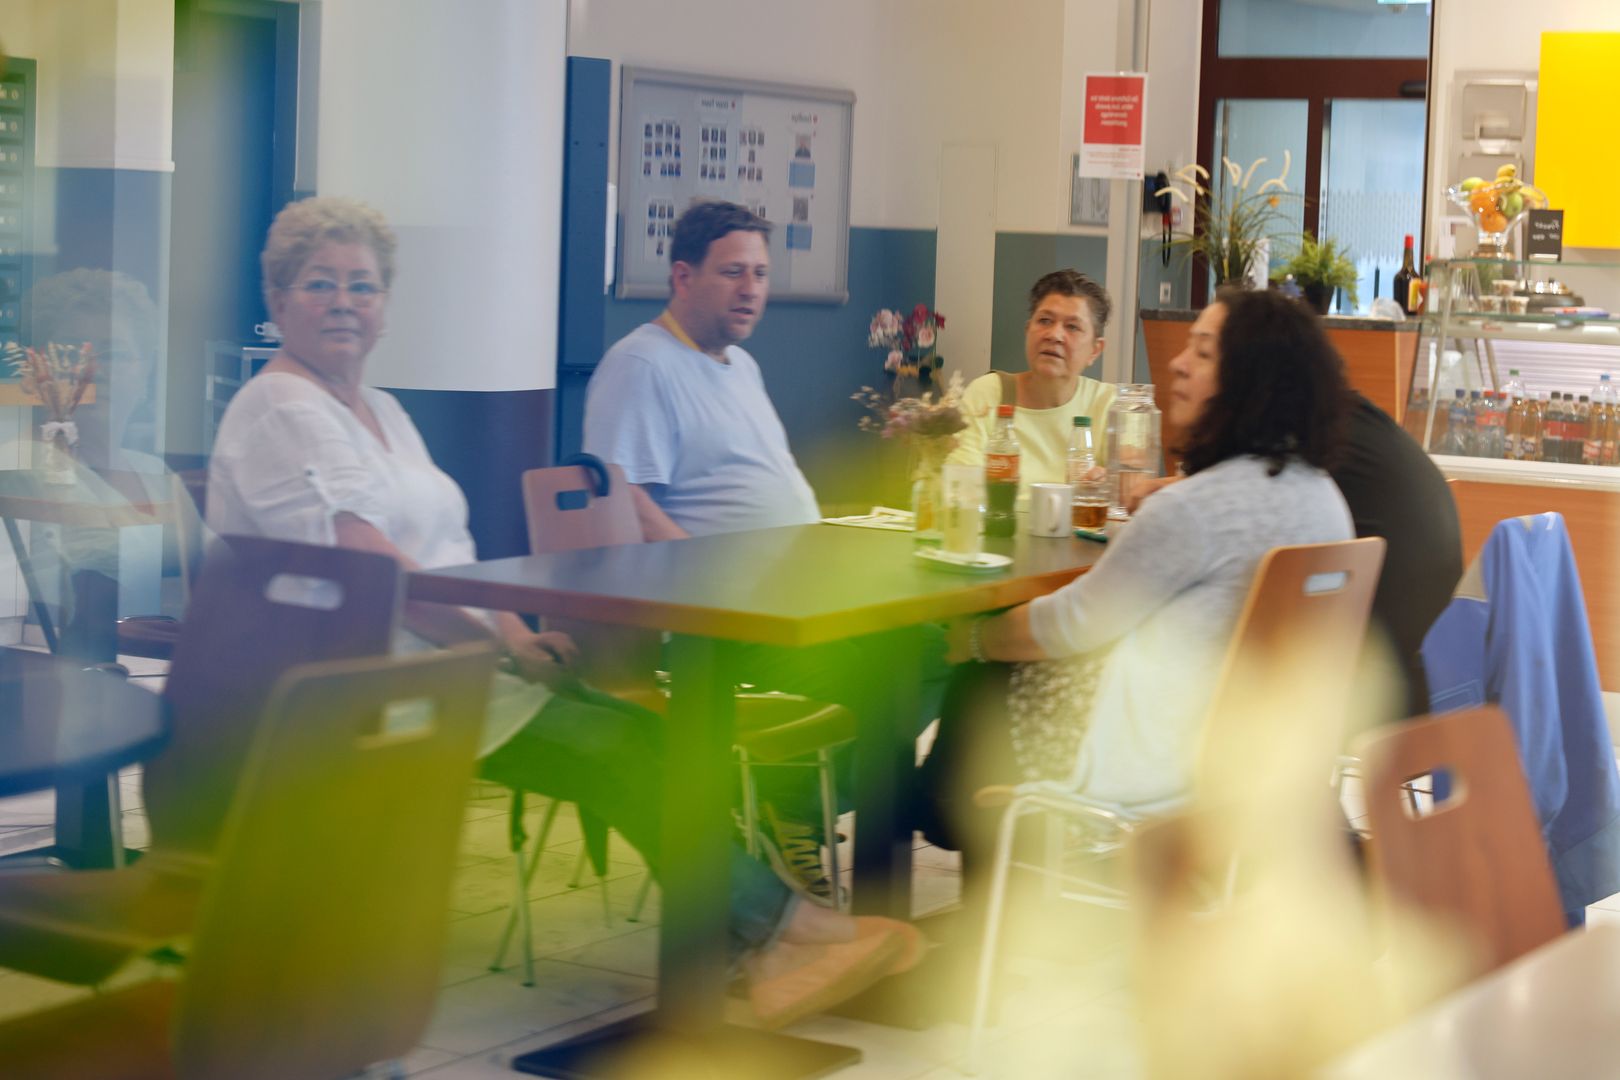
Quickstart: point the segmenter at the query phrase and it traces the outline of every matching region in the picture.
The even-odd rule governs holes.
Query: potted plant
[[[1355,263],[1333,238],[1319,241],[1308,231],[1301,234],[1299,248],[1276,276],[1280,278],[1291,275],[1300,288],[1307,302],[1322,315],[1327,315],[1336,289],[1345,289],[1352,308],[1358,304],[1357,282],[1358,276]]]
[[[1185,257],[1200,256],[1214,276],[1216,285],[1242,285],[1250,275],[1272,236],[1290,227],[1292,215],[1283,209],[1284,200],[1298,198],[1285,187],[1292,157],[1285,151],[1282,172],[1251,189],[1257,171],[1268,160],[1260,157],[1245,169],[1223,156],[1219,184],[1214,183],[1208,171],[1193,163],[1176,171],[1167,190],[1170,197],[1188,204],[1192,210],[1192,231],[1178,234],[1173,242]]]

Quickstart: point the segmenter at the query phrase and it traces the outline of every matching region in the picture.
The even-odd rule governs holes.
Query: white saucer
[[[966,556],[947,553],[939,548],[917,548],[914,552],[916,558],[944,570],[968,573],[987,573],[999,571],[1011,565],[1013,560],[1007,556],[986,551],[973,556]]]

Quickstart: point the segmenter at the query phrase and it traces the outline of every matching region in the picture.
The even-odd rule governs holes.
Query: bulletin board
[[[1564,246],[1620,249],[1620,222],[1606,181],[1620,171],[1620,146],[1611,135],[1620,124],[1620,110],[1613,95],[1614,73],[1620,69],[1620,33],[1542,33],[1536,127],[1535,186],[1548,195],[1552,208],[1564,210]]]
[[[773,224],[770,246],[772,299],[843,303],[847,298],[853,92],[685,74],[626,66],[622,72],[616,296],[623,298],[668,297],[669,247],[675,219],[695,200],[716,199],[745,205]]]

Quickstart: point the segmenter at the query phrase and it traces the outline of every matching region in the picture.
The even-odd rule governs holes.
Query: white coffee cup
[[[1071,512],[1072,498],[1072,488],[1069,484],[1049,483],[1030,484],[1029,511],[1029,531],[1031,535],[1047,537],[1064,537],[1072,534]]]

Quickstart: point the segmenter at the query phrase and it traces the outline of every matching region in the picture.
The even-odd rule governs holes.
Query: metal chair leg
[[[830,876],[833,903],[836,910],[843,911],[848,908],[848,900],[842,887],[841,862],[837,830],[837,796],[831,756],[826,747],[817,750],[817,764],[820,786],[824,840],[828,853],[828,872]]]
[[[512,905],[498,942],[496,954],[490,965],[492,971],[503,971],[505,958],[514,930],[521,926],[523,933],[525,986],[534,985],[531,913],[528,906],[528,891],[543,854],[548,837],[560,808],[560,801],[551,800],[537,836],[532,857],[526,857],[527,836],[523,828],[524,793],[514,789],[509,812],[509,847],[514,858],[515,874],[515,887]]]
[[[570,878],[567,883],[568,889],[578,889],[582,886],[585,869],[589,861],[587,853],[582,845],[577,855],[574,868]]]
[[[653,884],[653,878],[650,869],[637,893],[626,920],[633,923],[639,922]]]
[[[968,1072],[976,1076],[981,1070],[984,1037],[988,1018],[990,994],[1013,846],[1020,810],[1019,803],[1015,800],[1006,810],[999,829],[992,869],[992,883],[969,1039]]]
[[[752,766],[747,751],[738,746],[736,750],[741,778],[741,798],[743,818],[745,847],[750,856],[757,859],[760,855],[758,832],[758,812],[757,793],[753,780]]]

